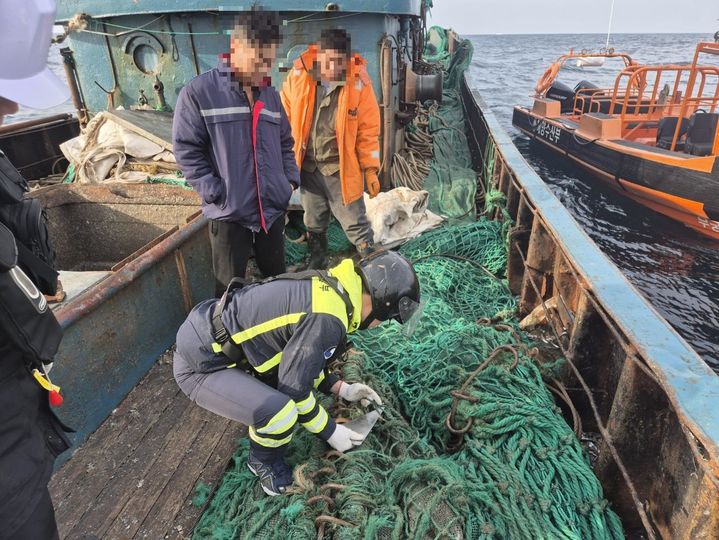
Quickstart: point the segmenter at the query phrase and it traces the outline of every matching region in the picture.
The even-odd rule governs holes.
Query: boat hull
[[[462,94],[474,160],[486,189],[504,194],[502,208],[497,208],[488,216],[500,220],[511,218],[507,275],[509,288],[519,297],[519,317],[547,308],[546,330],[556,337],[566,361],[566,370],[555,377],[568,389],[573,408],[565,410],[568,418],[579,417],[584,433],[597,433],[598,458],[593,467],[606,496],[621,519],[628,538],[650,537],[646,531],[651,529],[656,537],[678,539],[719,538],[719,422],[715,411],[719,398],[719,378],[634,287],[589,238],[549,188],[523,158],[476,91],[471,91],[466,78]]]
[[[719,241],[719,159],[712,157],[695,157],[624,141],[591,140],[577,133],[577,124],[569,120],[558,118],[547,118],[537,115],[522,107],[515,107],[513,115],[513,125],[542,146],[570,159],[620,193],[653,210],[680,222],[703,235]]]
[[[58,413],[62,420],[77,431],[72,435],[73,447],[58,460],[58,467],[104,421],[159,357],[174,341],[176,330],[194,304],[213,295],[214,287],[206,219],[199,212],[199,201],[194,193],[177,187],[117,184],[111,187],[64,185],[38,190],[32,195],[41,199],[50,217],[50,234],[58,249],[60,268],[73,272],[60,274],[61,281],[70,276],[69,284],[80,285],[67,300],[55,306],[54,311],[64,330],[64,336],[55,359],[52,381],[61,386],[65,401]],[[82,278],[91,279],[83,288]]]

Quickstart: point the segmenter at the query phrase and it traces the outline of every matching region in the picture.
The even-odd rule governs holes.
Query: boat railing
[[[715,113],[719,105],[719,66],[703,65],[662,65],[658,66],[643,66],[629,70],[623,70],[615,81],[614,94],[611,107],[612,113],[619,114],[622,124],[622,136],[629,139],[640,127],[658,122],[662,117],[673,117],[688,118],[698,111]],[[677,126],[670,150],[675,150],[680,134],[680,122]],[[696,94],[692,90],[698,81],[698,86]]]
[[[611,105],[615,96],[613,88],[586,88],[575,91],[573,111],[573,115],[579,117],[583,114],[588,113],[611,113],[612,108]]]

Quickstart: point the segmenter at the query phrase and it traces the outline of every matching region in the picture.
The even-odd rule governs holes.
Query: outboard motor
[[[565,113],[572,112],[574,107],[574,102],[575,92],[568,86],[560,82],[555,80],[547,91],[545,97],[561,102],[561,113]]]
[[[581,95],[585,97],[583,104],[580,102],[584,113],[591,112],[596,112],[609,113],[609,103],[600,103],[600,111],[590,111],[590,102],[589,98],[597,91],[602,90],[596,85],[586,80],[581,80],[574,88],[575,93],[581,93]]]

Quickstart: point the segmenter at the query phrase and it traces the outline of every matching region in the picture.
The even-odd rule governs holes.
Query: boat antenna
[[[609,46],[611,30],[613,19],[615,0],[612,0],[611,5],[610,11],[608,28],[606,41],[605,50],[609,51]]]

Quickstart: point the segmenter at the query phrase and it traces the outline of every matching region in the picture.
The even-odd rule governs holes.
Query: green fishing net
[[[306,230],[301,222],[291,219],[286,227],[285,236],[285,259],[288,267],[297,265],[304,261],[307,257],[309,252],[307,243],[304,234]],[[328,252],[337,254],[342,253],[350,253],[354,250],[354,246],[348,239],[341,226],[336,220],[332,220],[328,228]]]
[[[482,221],[435,230],[407,243],[400,251],[415,262],[426,306],[414,334],[406,337],[403,327],[393,322],[352,336],[354,347],[336,367],[348,381],[364,381],[378,391],[386,405],[383,415],[361,447],[343,455],[329,450],[326,444],[299,427],[290,446],[289,462],[295,469],[296,484],[291,495],[267,498],[246,466],[248,443],[242,441],[231,466],[193,533],[196,539],[288,538],[385,539],[424,538],[623,538],[621,524],[603,498],[601,486],[592,472],[586,455],[542,381],[542,375],[513,319],[517,304],[500,275],[507,259],[501,224]],[[336,418],[353,418],[363,413],[357,406],[348,407],[325,398],[324,403]],[[455,431],[469,426],[459,442],[446,426],[451,411],[450,424]]]
[[[385,404],[383,414],[361,447],[341,455],[302,428],[297,428],[288,453],[288,463],[295,468],[295,485],[288,495],[268,498],[246,465],[248,442],[243,439],[221,483],[195,529],[195,539],[478,539],[624,539],[621,523],[603,497],[601,485],[592,472],[587,455],[547,390],[528,338],[517,330],[516,302],[503,278],[507,262],[506,225],[484,219],[441,227],[408,242],[399,250],[415,264],[425,307],[412,335],[394,321],[352,335],[353,348],[334,366],[346,380],[366,382],[380,394]],[[466,142],[455,77],[449,74],[435,129],[435,155],[427,182],[436,211],[456,217],[474,215],[475,176]],[[364,413],[360,408],[325,397],[323,403],[335,418],[352,419]],[[287,258],[290,265],[306,256],[306,246],[287,240]],[[335,228],[330,230],[330,250],[348,247]],[[289,225],[289,237],[301,237],[301,225]],[[438,50],[437,61],[449,63],[449,55]],[[468,63],[466,55],[454,67]],[[204,501],[203,487],[197,501]]]
[[[445,31],[434,26],[433,31],[441,32],[443,49],[430,58],[441,65],[443,70],[443,98],[441,103],[430,107],[429,131],[433,139],[433,157],[429,173],[423,183],[423,188],[430,193],[429,209],[438,214],[451,218],[471,221],[475,215],[475,198],[477,183],[477,175],[472,166],[472,160],[466,136],[464,113],[460,96],[460,87],[464,73],[471,62],[473,47],[468,40],[461,41],[456,52],[451,56],[446,52],[447,42]]]

